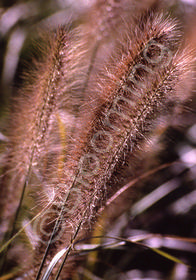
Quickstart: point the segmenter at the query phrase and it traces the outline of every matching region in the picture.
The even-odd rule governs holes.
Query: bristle
[[[35,243],[35,250],[32,263],[22,267],[25,271],[22,275],[23,279],[39,279],[48,263],[56,253],[67,246],[70,252],[72,248],[72,243],[78,238],[88,233],[100,207],[104,205],[107,198],[114,194],[118,187],[113,188],[113,181],[117,180],[124,165],[133,158],[154,132],[159,117],[170,113],[169,103],[177,98],[176,90],[185,76],[190,71],[191,57],[185,52],[179,50],[180,40],[180,33],[175,22],[168,17],[158,14],[148,12],[135,22],[127,18],[128,14],[126,7],[130,8],[129,1],[118,3],[114,1],[98,1],[91,9],[91,17],[98,20],[95,25],[91,27],[92,19],[81,28],[89,28],[83,39],[79,34],[73,35],[63,28],[59,28],[55,34],[50,35],[48,47],[44,52],[46,59],[40,63],[36,63],[34,70],[26,76],[26,84],[11,115],[10,134],[10,142],[8,147],[7,172],[3,181],[1,207],[4,219],[2,229],[7,232],[9,222],[13,223],[23,202],[24,192],[30,191],[30,185],[34,192],[35,200],[44,211],[34,221],[28,235],[34,235]],[[62,274],[62,279],[68,279],[70,268]],[[53,274],[58,273],[55,267]],[[127,3],[123,8],[122,3]],[[88,47],[89,37],[91,41]]]
[[[177,85],[187,71],[191,59],[183,55],[178,51],[179,39],[179,32],[174,22],[168,18],[164,19],[162,15],[149,14],[147,18],[143,16],[133,31],[127,30],[127,35],[121,43],[111,55],[111,61],[88,88],[89,100],[81,117],[78,137],[67,154],[62,179],[57,178],[55,190],[55,204],[53,208],[60,216],[61,224],[58,233],[64,228],[59,241],[55,238],[54,242],[58,248],[68,246],[71,239],[86,232],[96,215],[98,208],[105,203],[106,193],[108,197],[115,191],[110,186],[112,177],[118,169],[120,169],[126,160],[134,155],[154,130],[157,118],[161,115],[169,113],[166,105],[174,94]],[[44,262],[50,259],[54,255],[53,242],[53,240],[47,249]],[[44,234],[40,237],[46,242]],[[76,227],[76,233],[71,230]],[[48,228],[46,224],[42,228]],[[94,95],[94,102],[91,101]],[[38,251],[43,250],[43,246]],[[45,214],[50,216],[49,212]],[[41,228],[39,234],[41,235]]]
[[[37,190],[39,186],[45,188],[49,178],[46,173],[49,173],[50,159],[51,155],[57,158],[62,152],[54,148],[55,143],[58,142],[58,132],[53,138],[53,133],[55,133],[55,127],[62,109],[66,110],[66,106],[72,102],[70,92],[70,86],[73,73],[75,69],[70,60],[74,52],[71,47],[70,39],[73,35],[64,28],[59,28],[56,33],[52,32],[46,36],[47,40],[43,49],[43,59],[39,62],[34,62],[34,68],[25,75],[24,86],[21,91],[11,110],[9,129],[9,145],[7,151],[5,174],[2,178],[1,185],[1,213],[2,211],[1,231],[2,237],[9,228],[10,233],[6,237],[11,237],[16,231],[18,227],[21,227],[18,220],[19,214],[24,207],[24,195]],[[67,133],[71,134],[71,127],[73,127],[73,115],[66,119],[69,124],[66,123]],[[72,115],[68,111],[67,115]],[[64,139],[63,142],[69,141]],[[34,189],[33,185],[37,186]]]
[[[90,109],[89,111],[88,105],[85,114],[87,120],[85,127],[81,127],[81,133],[78,140],[84,148],[79,153],[81,167],[75,172],[80,174],[76,176],[77,186],[83,192],[87,190],[88,196],[96,187],[98,192],[102,193],[117,165],[125,155],[125,149],[132,153],[152,130],[152,123],[162,112],[160,111],[172,94],[175,89],[175,84],[179,77],[182,67],[174,61],[178,33],[175,29],[173,22],[168,19],[164,20],[162,16],[150,16],[145,23],[142,18],[140,25],[140,29],[136,30],[136,34],[131,34],[126,38],[121,47],[122,51],[120,55],[112,55],[112,62],[100,76],[97,84],[93,84],[88,91],[93,91],[93,95],[98,99],[95,103],[100,105]],[[87,119],[88,111],[92,112],[93,108],[94,113],[89,113],[89,119]],[[85,202],[86,193],[83,198]],[[181,60],[180,55],[177,59]]]
[[[124,28],[125,22],[127,25],[131,25],[133,18],[138,13],[139,7],[138,9],[139,4],[136,5],[134,1],[121,0],[119,1],[108,0],[106,1],[102,0],[98,0],[92,5],[81,19],[82,23],[78,28],[78,33],[80,33],[82,46],[87,50],[88,57],[85,61],[86,65],[86,77],[83,81],[82,85],[81,90],[85,98],[87,94],[87,87],[91,84],[95,77],[97,72],[107,60],[111,54],[110,50],[114,48],[118,42],[119,36],[122,36],[122,33],[126,32],[126,28]]]

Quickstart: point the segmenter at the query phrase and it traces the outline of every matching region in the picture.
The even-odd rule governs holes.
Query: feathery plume
[[[37,278],[38,279],[43,268],[44,263],[49,261],[57,249],[68,246],[68,251],[56,277],[60,275],[63,264],[71,250],[70,239],[74,241],[76,237],[87,234],[90,225],[96,216],[97,211],[104,201],[116,191],[112,186],[124,164],[136,154],[154,130],[158,117],[170,112],[168,105],[173,96],[178,83],[189,70],[191,57],[177,49],[181,38],[174,21],[159,15],[148,13],[129,30],[120,45],[115,48],[115,52],[111,55],[112,59],[95,81],[89,85],[87,92],[90,97],[86,102],[86,109],[81,117],[77,139],[70,151],[65,162],[62,179],[57,181],[53,209],[58,212],[52,217],[57,219],[42,262]],[[37,251],[37,257],[43,250],[43,245]],[[62,278],[68,279],[65,269]],[[42,235],[41,239],[46,243],[46,236]],[[48,229],[48,225],[44,224],[43,229]]]
[[[90,28],[91,19],[88,24],[87,36],[73,36],[62,28],[52,35],[48,45],[46,60],[40,64],[36,64],[36,69],[29,74],[27,78],[28,82],[21,95],[21,99],[16,106],[11,116],[10,139],[7,164],[8,171],[3,180],[1,207],[4,214],[2,224],[3,233],[7,231],[9,222],[14,223],[14,215],[18,217],[18,210],[21,206],[26,189],[30,184],[37,193],[39,184],[45,193],[42,208],[47,208],[34,222],[29,234],[33,233],[35,241],[35,249],[32,265],[26,264],[23,279],[39,279],[43,274],[43,270],[57,252],[63,248],[67,247],[67,252],[58,272],[55,268],[52,274],[58,278],[65,262],[72,249],[75,239],[88,234],[99,208],[104,205],[105,201],[117,191],[119,178],[125,164],[134,158],[155,129],[159,116],[170,113],[169,102],[174,99],[175,92],[182,79],[191,70],[190,63],[191,59],[187,53],[179,50],[180,34],[174,21],[149,12],[144,15],[135,23],[129,19],[126,7],[130,7],[127,0],[121,2],[109,1],[96,2],[91,11],[95,13],[97,20],[95,27]],[[68,270],[63,270],[62,279],[68,279],[71,267],[68,263]],[[39,203],[40,198],[34,200]],[[123,8],[122,3],[127,3]]]
[[[30,194],[39,190],[39,186],[43,186],[46,192],[49,175],[49,171],[54,163],[56,167],[60,162],[55,163],[54,160],[57,160],[62,153],[63,147],[59,152],[59,147],[55,146],[60,136],[62,146],[69,142],[66,136],[64,140],[59,131],[55,135],[55,128],[66,119],[66,123],[63,123],[66,128],[66,133],[71,134],[71,129],[73,126],[74,114],[65,109],[70,107],[70,103],[76,101],[70,94],[70,86],[77,88],[77,82],[73,81],[75,65],[70,61],[75,54],[70,42],[70,38],[74,36],[64,28],[59,28],[57,32],[45,35],[45,46],[41,49],[42,53],[43,59],[34,63],[34,68],[25,75],[25,84],[14,104],[11,110],[9,130],[9,144],[7,150],[7,155],[5,173],[2,177],[1,184],[1,203],[0,207],[2,214],[1,219],[1,232],[2,238],[9,228],[10,234],[6,234],[7,238],[11,237],[16,231],[19,226],[18,217],[22,215],[21,210],[25,194]],[[53,155],[52,164],[51,157]]]

